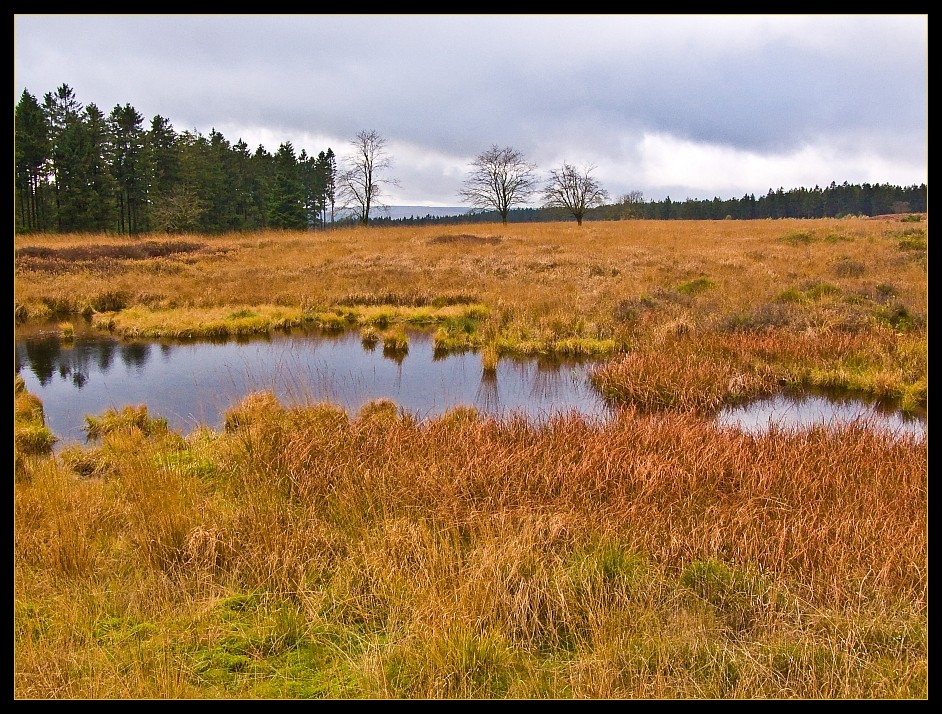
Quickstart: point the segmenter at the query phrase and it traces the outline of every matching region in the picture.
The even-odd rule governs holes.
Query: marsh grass
[[[496,373],[500,357],[497,347],[493,344],[487,344],[481,351],[481,359],[482,369],[485,373],[492,374]]]
[[[28,463],[15,494],[15,693],[19,698],[148,697],[227,698],[924,698],[927,694],[927,445],[924,439],[895,439],[861,428],[747,435],[718,429],[688,413],[646,415],[628,410],[606,425],[566,415],[540,426],[518,418],[499,421],[462,409],[420,424],[387,399],[367,404],[354,418],[333,406],[282,407],[271,393],[258,393],[231,410],[222,433],[198,432],[185,438],[140,426],[141,416],[129,413],[84,450],[111,465],[92,476],[72,470],[70,459],[50,457]]]
[[[593,379],[618,407],[613,419],[599,423],[569,414],[536,424],[516,415],[497,421],[467,406],[421,422],[387,400],[372,401],[353,417],[331,403],[283,406],[271,392],[253,393],[227,412],[223,430],[178,435],[140,405],[88,416],[89,443],[54,453],[40,403],[14,381],[14,697],[20,699],[501,699],[924,699],[928,697],[928,459],[926,437],[888,435],[857,425],[744,434],[703,418],[720,405],[794,385],[850,385],[924,408],[927,402],[926,265],[899,248],[899,221],[848,219],[840,221],[623,222],[476,227],[476,236],[500,235],[500,242],[435,240],[441,227],[147,239],[143,254],[119,237],[16,236],[15,319],[68,319],[111,294],[110,310],[90,309],[92,322],[130,336],[152,330],[268,329],[279,322],[333,315],[377,345],[418,324],[435,331],[436,349],[495,349],[498,355],[576,353],[600,358]]]
[[[910,414],[925,409],[927,402],[927,352],[919,334],[906,336],[878,326],[866,334],[831,331],[820,334],[791,330],[743,331],[732,334],[695,335],[673,328],[662,337],[643,344],[622,356],[594,368],[590,379],[613,405],[630,404],[645,410],[672,409],[695,410],[707,415],[715,413],[717,409],[773,394],[785,387],[811,387],[864,395],[894,404]]]
[[[14,384],[14,476],[17,480],[27,477],[28,471],[26,464],[30,459],[49,455],[58,439],[46,425],[42,401],[26,390],[24,381],[19,375],[15,375]]]
[[[768,221],[635,221],[594,223],[581,227],[548,223],[477,227],[475,232],[443,233],[440,227],[353,228],[311,233],[276,232],[245,235],[121,238],[110,236],[33,235],[15,237],[15,313],[17,322],[86,315],[96,327],[126,338],[229,338],[301,327],[335,331],[373,326],[384,332],[396,325],[427,327],[435,333],[436,354],[477,350],[492,342],[504,356],[570,355],[605,360],[643,349],[672,332],[735,342],[737,332],[776,333],[785,347],[795,335],[857,334],[864,343],[873,332],[878,343],[859,347],[888,358],[881,327],[888,327],[903,341],[927,342],[927,227],[888,218]],[[853,370],[845,388],[878,394],[890,391],[916,403],[924,389],[907,369],[891,369],[893,383],[888,390],[886,372]],[[808,369],[784,376],[788,382],[806,383]],[[840,381],[842,370],[831,370],[825,381]]]

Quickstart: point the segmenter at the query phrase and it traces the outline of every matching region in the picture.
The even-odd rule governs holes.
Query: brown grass
[[[539,426],[518,417],[497,421],[465,407],[421,423],[387,400],[370,403],[353,418],[332,404],[285,407],[270,393],[251,395],[227,414],[225,430],[176,435],[138,406],[88,420],[93,442],[55,454],[48,441],[19,438],[14,491],[14,697],[20,699],[347,699],[924,699],[928,697],[928,446],[925,437],[894,437],[854,426],[748,434],[717,427],[703,415],[723,403],[791,385],[843,386],[927,404],[926,250],[901,249],[898,222],[850,219],[841,221],[641,222],[475,226],[475,236],[501,235],[500,243],[435,241],[441,227],[179,238],[202,248],[139,258],[45,263],[42,250],[79,250],[90,241],[126,255],[127,238],[49,236],[16,237],[15,311],[28,321],[76,312],[152,319],[172,309],[257,315],[274,306],[307,314],[369,307],[376,323],[353,323],[369,342],[397,334],[403,311],[475,302],[488,308],[442,327],[442,343],[481,348],[483,370],[508,350],[585,349],[614,344],[594,378],[620,409],[610,423],[563,415]],[[15,385],[15,435],[43,430],[41,405]]]
[[[264,696],[267,687],[310,677],[283,667],[290,653],[316,658],[321,637],[328,636],[345,663],[328,658],[335,696],[428,698],[479,697],[671,698],[916,697],[925,695],[928,536],[926,442],[882,436],[861,428],[753,435],[718,429],[689,413],[646,415],[627,411],[605,426],[565,416],[539,427],[520,419],[498,422],[461,409],[420,425],[389,402],[370,403],[354,420],[330,405],[282,408],[272,396],[259,393],[231,412],[223,434],[197,433],[184,441],[165,433],[113,428],[98,448],[114,457],[107,476],[77,480],[50,460],[16,490],[17,696]],[[261,601],[293,613],[287,622],[263,626],[253,619]],[[250,610],[219,608],[220,597],[253,599]],[[130,682],[100,667],[106,659],[135,674]],[[246,640],[234,661],[232,620]],[[94,634],[117,619],[119,639]],[[209,656],[223,672],[200,668]]]
[[[160,238],[163,254],[131,260],[57,261],[57,270],[29,256],[39,253],[130,253],[126,237],[37,235],[15,237],[15,300],[30,315],[42,316],[50,305],[70,305],[78,313],[107,293],[127,295],[128,305],[206,308],[275,304],[326,309],[349,300],[349,296],[445,295],[468,294],[498,310],[502,320],[521,321],[534,328],[560,323],[611,334],[620,328],[620,304],[647,297],[664,319],[686,319],[696,328],[732,316],[749,316],[785,290],[826,275],[844,297],[865,297],[881,284],[894,285],[901,304],[924,316],[927,293],[924,261],[898,247],[899,222],[852,219],[848,220],[679,222],[634,221],[587,224],[580,229],[570,224],[529,224],[500,226],[501,242],[473,240],[439,242],[441,227],[355,228],[313,233],[288,233]],[[805,308],[808,323],[823,328],[846,316],[831,302]],[[849,259],[863,267],[860,275],[828,276],[828,265],[844,265]],[[694,295],[676,289],[697,278],[707,278],[716,286]],[[809,236],[809,242],[793,246],[782,239],[797,232]],[[498,226],[480,226],[474,235],[492,237]],[[145,237],[138,240],[145,247],[158,239]]]

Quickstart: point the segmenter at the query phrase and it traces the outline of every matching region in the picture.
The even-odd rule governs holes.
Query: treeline
[[[645,201],[638,191],[625,196],[618,202],[586,209],[585,221],[638,219],[675,220],[699,220],[793,218],[814,218],[916,213],[927,213],[927,184],[903,187],[886,184],[869,184],[853,185],[846,182],[840,185],[833,182],[827,187],[769,190],[765,196],[746,195],[739,199],[686,200],[674,202],[668,197],[661,201]],[[500,222],[500,216],[495,210],[459,216],[417,216],[394,219],[378,217],[372,221],[375,225],[463,224],[481,222]],[[558,209],[542,208],[514,208],[508,212],[508,222],[520,223],[575,220],[572,216]]]
[[[118,105],[107,116],[93,103],[83,106],[68,85],[61,85],[56,91],[45,94],[41,103],[25,89],[15,108],[15,230],[19,232],[111,232],[131,234],[155,231],[178,232],[219,232],[266,229],[312,229],[333,222],[335,206],[336,157],[330,147],[313,157],[285,142],[274,155],[261,146],[252,151],[241,139],[233,145],[214,129],[208,137],[192,131],[176,132],[168,119],[158,115],[145,128],[144,119],[130,104]]]
[[[25,89],[15,108],[15,231],[20,232],[112,232],[126,234],[150,232],[220,232],[271,229],[316,229],[355,220],[337,204],[340,179],[336,156],[330,147],[313,156],[303,150],[297,155],[291,142],[282,143],[274,155],[260,145],[253,151],[241,139],[233,145],[215,128],[207,137],[193,131],[176,132],[169,120],[157,114],[146,127],[142,116],[129,104],[115,106],[107,116],[93,102],[83,106],[67,84],[43,96],[42,103]],[[832,183],[825,188],[768,191],[765,196],[746,195],[739,199],[645,201],[640,192],[630,192],[614,203],[587,208],[583,220],[814,218],[927,212],[927,186],[856,185]],[[460,224],[503,220],[497,211],[477,211],[465,215],[370,219],[375,224]],[[550,208],[511,208],[507,222],[533,222],[574,220],[572,213]]]
[[[632,217],[655,219],[717,220],[724,219],[812,218],[839,217],[855,215],[871,216],[904,213],[922,213],[927,211],[927,184],[903,187],[886,184],[868,184],[853,185],[846,182],[840,185],[833,182],[827,187],[802,188],[769,190],[765,196],[746,195],[739,199],[724,200],[717,198],[710,200],[687,199],[673,203],[669,197],[661,201],[630,201],[614,206],[605,206],[598,209],[596,219],[609,220],[619,217],[619,208],[627,208]]]

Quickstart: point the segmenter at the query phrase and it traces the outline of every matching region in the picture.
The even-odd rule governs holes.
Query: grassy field
[[[15,378],[14,473],[14,697],[22,699],[128,698],[919,699],[928,698],[927,440],[876,433],[858,426],[746,434],[716,427],[710,417],[721,406],[788,388],[826,387],[890,401],[906,412],[927,413],[927,216],[874,219],[487,225],[202,236],[16,236],[15,241],[15,324],[58,320],[64,335],[82,318],[120,337],[215,337],[263,332],[298,325],[359,330],[365,339],[395,344],[405,325],[427,325],[441,350],[475,350],[485,371],[507,355],[578,354],[598,358],[592,381],[619,411],[604,425],[565,415],[538,426],[517,418],[497,421],[464,407],[421,423],[390,402],[372,402],[352,417],[333,404],[282,405],[268,392],[251,395],[226,415],[225,429],[179,435],[140,404],[88,417],[89,444],[56,451],[38,400]]]

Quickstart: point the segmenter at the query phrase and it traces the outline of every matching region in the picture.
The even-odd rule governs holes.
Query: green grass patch
[[[677,292],[688,295],[696,295],[712,289],[716,286],[716,282],[707,277],[699,277],[683,283],[675,287]]]
[[[926,238],[917,236],[909,236],[900,240],[898,244],[899,250],[904,251],[927,251],[927,242]]]
[[[499,631],[489,630],[480,631],[459,625],[454,625],[427,640],[409,641],[396,648],[385,658],[384,673],[386,684],[395,698],[412,699],[436,698],[443,699],[501,699],[507,697],[513,684],[518,680],[520,671],[520,656],[511,643]]]
[[[182,474],[189,477],[204,479],[211,479],[217,475],[218,469],[216,462],[206,456],[189,449],[161,451],[156,458],[157,465]]]
[[[829,233],[824,237],[824,242],[829,244],[833,244],[845,242],[852,242],[854,238],[845,234],[841,233]]]
[[[192,680],[201,687],[219,688],[235,697],[286,699],[340,699],[363,696],[364,685],[359,662],[367,643],[360,632],[342,629],[310,618],[295,602],[269,596],[262,592],[249,592],[229,596],[218,604],[215,610],[216,619],[208,620],[203,632],[193,633],[193,642],[183,646]]]
[[[144,338],[205,339],[221,339],[262,334],[275,330],[299,327],[312,321],[312,317],[300,309],[280,306],[259,306],[234,311],[226,308],[153,310],[142,306],[137,306],[116,312],[99,313],[92,316],[92,323],[96,328],[116,334],[126,339]]]
[[[775,299],[776,302],[786,304],[790,303],[795,304],[800,304],[811,303],[822,299],[839,295],[842,292],[840,288],[829,283],[821,282],[811,282],[805,284],[799,288],[793,287],[788,288],[779,293]]]
[[[773,611],[783,600],[763,577],[756,573],[716,560],[694,561],[685,567],[680,577],[680,583],[715,608],[722,620],[734,631],[739,632],[751,629],[758,624],[764,615]]]
[[[783,244],[794,246],[806,246],[810,244],[814,241],[814,236],[811,232],[805,231],[793,231],[786,234],[780,239]]]

